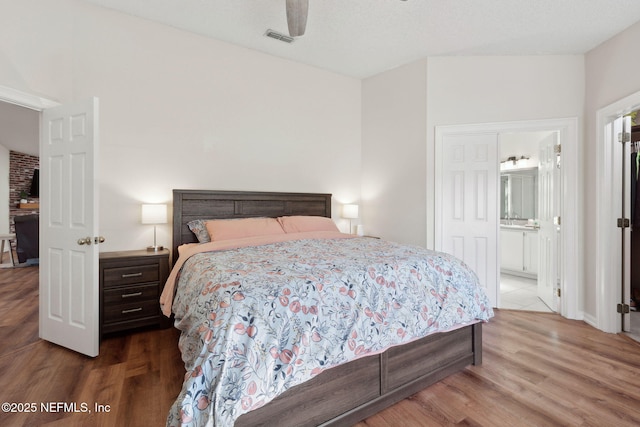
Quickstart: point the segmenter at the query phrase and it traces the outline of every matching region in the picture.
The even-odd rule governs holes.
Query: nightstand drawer
[[[120,285],[159,281],[159,268],[157,263],[147,264],[115,268],[104,268],[104,286],[107,287],[116,285]]]
[[[147,301],[141,301],[137,303],[125,304],[109,306],[106,306],[104,312],[104,323],[118,322],[141,318],[145,317],[156,316],[159,314],[159,302],[156,300],[149,300]]]
[[[101,337],[108,334],[152,326],[168,327],[172,324],[160,311],[159,298],[169,273],[169,250],[163,250],[155,252],[144,250],[132,250],[130,251],[108,252],[100,252],[100,333]]]
[[[126,303],[132,303],[147,300],[153,300],[157,302],[159,297],[158,290],[158,283],[152,283],[147,285],[138,285],[134,286],[111,289],[104,291],[104,303],[109,305],[113,304],[114,305]]]

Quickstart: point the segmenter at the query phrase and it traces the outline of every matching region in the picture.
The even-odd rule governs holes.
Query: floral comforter
[[[262,406],[286,390],[311,378],[324,370],[363,356],[379,353],[392,346],[408,342],[438,331],[445,331],[478,321],[486,321],[494,315],[490,304],[474,273],[459,260],[450,255],[372,238],[347,239],[301,239],[192,255],[182,267],[172,308],[176,318],[176,325],[182,332],[179,344],[187,372],[182,389],[168,416],[167,426],[230,426],[242,414]]]

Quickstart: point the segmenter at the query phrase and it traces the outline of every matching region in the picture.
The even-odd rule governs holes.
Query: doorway
[[[99,349],[98,251],[94,245],[84,245],[76,238],[84,236],[98,236],[96,161],[98,134],[98,98],[92,98],[63,105],[26,93],[0,86],[0,101],[39,111],[39,154],[42,159],[42,183],[40,187],[46,189],[40,195],[42,203],[40,226],[39,311],[39,334],[41,338],[90,356],[97,356]]]
[[[554,312],[556,305],[554,290],[557,286],[557,272],[559,264],[559,246],[555,244],[560,236],[560,230],[542,219],[541,214],[544,210],[559,208],[552,203],[560,199],[554,193],[559,192],[561,186],[553,185],[558,176],[554,172],[559,163],[555,163],[545,150],[547,145],[556,143],[557,139],[554,131],[534,131],[530,132],[505,132],[499,134],[500,186],[500,276],[499,284],[500,300],[499,308],[545,312]],[[539,271],[544,272],[545,276],[539,277]]]
[[[616,304],[618,308],[620,330],[635,340],[640,342],[640,262],[640,200],[640,167],[640,124],[639,109],[626,114],[622,114],[612,120],[612,126],[607,126],[607,132],[611,134],[609,140],[613,141],[612,148],[615,153],[613,157],[613,180],[618,192],[618,197],[614,197],[613,209],[619,213],[618,228],[617,234],[620,240],[616,250],[620,252],[618,259],[620,270],[620,280],[616,282],[619,293],[620,303]],[[616,171],[619,177],[616,183]]]
[[[630,130],[630,148],[629,163],[629,187],[625,186],[629,190],[625,190],[629,197],[630,222],[631,228],[630,234],[629,267],[629,317],[628,328],[623,323],[623,330],[632,338],[637,341],[640,341],[640,225],[640,194],[637,189],[640,189],[640,168],[638,168],[640,158],[640,110],[636,110],[629,114]],[[622,294],[626,297],[626,288]]]
[[[629,304],[631,295],[629,283],[631,259],[630,254],[630,227],[618,228],[618,218],[630,218],[630,204],[625,202],[625,212],[622,212],[623,202],[623,195],[629,197],[628,190],[623,191],[623,182],[627,184],[630,171],[625,159],[630,158],[630,144],[621,144],[618,140],[618,136],[622,131],[622,117],[640,109],[640,92],[637,92],[597,111],[597,140],[598,147],[596,169],[598,188],[596,194],[597,218],[596,241],[595,256],[597,284],[596,317],[594,326],[605,332],[614,333],[630,330],[630,316],[619,312],[618,308],[620,303],[623,312],[625,304]],[[623,164],[625,166],[627,178],[623,179]],[[623,242],[626,246],[623,257],[622,250]]]
[[[0,179],[0,234],[15,235],[14,218],[37,214],[38,210],[37,200],[38,194],[32,190],[33,175],[38,168],[39,142],[39,112],[34,110],[4,102],[0,102],[0,163],[5,173]],[[20,257],[10,257],[4,254],[3,261],[9,259],[9,263],[3,263],[1,267],[13,267],[12,258],[16,264],[26,262],[25,254],[33,258],[33,251],[24,251],[30,247],[33,239],[24,237],[22,232]],[[14,251],[18,250],[16,237],[9,240]],[[19,199],[28,199],[21,203]],[[25,227],[20,227],[19,231],[23,231]],[[8,244],[3,248],[8,251]]]
[[[514,132],[526,132],[549,131],[556,132],[563,151],[563,166],[561,172],[563,202],[561,207],[562,229],[563,237],[559,244],[558,252],[562,262],[562,268],[559,272],[559,281],[558,288],[561,295],[558,299],[557,312],[566,318],[575,319],[583,318],[578,310],[579,292],[578,285],[581,281],[580,257],[577,249],[580,244],[579,220],[578,141],[578,123],[577,118],[555,119],[496,123],[443,126],[435,126],[435,209],[433,234],[435,242],[434,248],[441,251],[444,246],[443,242],[452,237],[447,234],[453,232],[444,226],[446,213],[444,209],[450,201],[451,195],[444,192],[445,180],[450,178],[445,175],[445,159],[447,140],[455,140],[463,137],[467,140],[483,136],[493,136],[497,139],[499,134]],[[495,307],[500,307],[499,283],[499,256],[500,246],[498,241],[499,221],[497,211],[499,203],[496,198],[496,214],[491,220],[495,225],[495,245],[487,248],[487,255],[485,263],[496,263],[482,266],[483,271],[495,271],[496,275],[482,284]],[[495,194],[499,194],[499,163],[497,159],[494,168],[496,180]],[[496,143],[495,158],[498,155]]]

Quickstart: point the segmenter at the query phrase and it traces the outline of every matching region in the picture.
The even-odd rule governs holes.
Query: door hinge
[[[618,133],[618,140],[620,143],[624,143],[632,141],[631,140],[631,134],[628,132]]]
[[[630,311],[630,306],[627,304],[617,304],[617,313],[626,314],[628,314]]]
[[[618,218],[617,221],[617,227],[620,228],[629,228],[630,226],[630,220],[627,218]]]
[[[554,153],[557,154],[561,154],[561,144],[556,144],[558,145],[554,145]]]
[[[553,216],[553,221],[554,225],[558,225],[557,226],[561,225],[561,217],[559,216],[555,216],[554,218]]]
[[[561,297],[561,289],[559,288],[556,289],[557,297]]]

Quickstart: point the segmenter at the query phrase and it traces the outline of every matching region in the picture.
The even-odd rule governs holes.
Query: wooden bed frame
[[[433,334],[411,343],[391,348],[381,354],[365,357],[325,371],[307,382],[292,388],[263,407],[239,417],[235,426],[273,425],[284,426],[336,426],[352,425],[452,374],[461,370],[470,364],[479,365],[482,360],[482,323],[476,323],[450,332]],[[177,248],[180,244],[195,242],[196,238],[186,224],[195,219],[242,218],[263,216],[274,217],[290,215],[310,215],[331,217],[331,194],[253,192],[194,190],[173,190],[173,261],[177,260]]]

